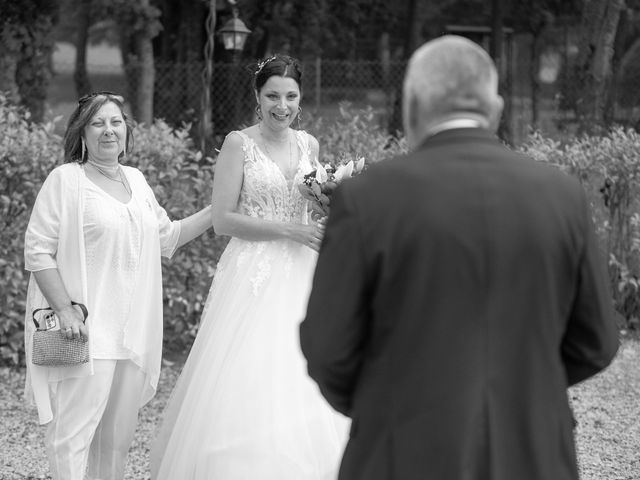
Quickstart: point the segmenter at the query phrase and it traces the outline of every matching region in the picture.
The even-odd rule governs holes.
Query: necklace
[[[293,170],[294,163],[293,156],[292,148],[291,135],[288,131],[287,139],[283,141],[275,142],[283,145],[288,142],[289,151],[289,155],[288,162],[286,166],[287,173]],[[270,159],[275,163],[274,156],[269,148],[269,143],[266,137],[263,133],[260,124],[259,127],[259,131],[262,138],[263,143],[266,152]],[[280,169],[283,174],[283,176],[287,177],[284,171]]]
[[[129,195],[133,194],[130,188],[123,175],[122,170],[119,164],[111,170],[118,175],[117,179],[107,173],[108,170],[104,167],[100,166],[94,162],[90,161],[87,161],[96,171],[108,179],[115,182],[122,184],[125,189]]]

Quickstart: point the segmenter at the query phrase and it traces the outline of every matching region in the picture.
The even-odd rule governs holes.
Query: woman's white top
[[[129,355],[124,345],[124,331],[133,299],[131,286],[135,281],[140,264],[142,230],[140,209],[133,199],[125,203],[114,198],[96,185],[89,179],[85,177],[83,224],[85,243],[88,286],[88,301],[92,306],[94,313],[90,332],[93,337],[92,354],[93,359],[128,359]]]
[[[32,337],[35,327],[31,319],[32,310],[48,305],[32,275],[27,292],[25,319],[25,342],[27,373],[25,398],[36,403],[41,424],[53,419],[49,395],[49,383],[69,378],[85,376],[93,373],[93,358],[102,358],[106,355],[121,355],[137,364],[146,375],[146,384],[141,406],[154,396],[159,376],[161,363],[163,318],[161,256],[172,257],[181,231],[179,221],[170,221],[165,211],[159,204],[141,172],[135,168],[126,166],[122,167],[132,191],[129,209],[119,210],[116,205],[104,211],[104,203],[94,201],[97,195],[102,193],[86,177],[82,166],[76,163],[67,163],[56,168],[49,174],[37,196],[25,236],[25,268],[32,272],[56,267],[72,300],[86,304],[89,314],[87,321],[91,361],[87,364],[70,367],[44,367],[31,364]],[[129,216],[103,245],[96,245],[97,226],[90,226],[101,218],[115,227],[115,215]],[[112,332],[111,341],[108,334],[96,342],[114,310],[106,296],[114,296],[116,289],[122,296],[125,315],[105,329]],[[125,268],[114,268],[114,251],[124,243],[129,244],[127,253],[118,252],[117,262],[132,260],[134,250],[138,252],[137,260]],[[108,253],[99,249],[108,244],[112,250]],[[93,283],[99,276],[100,288]],[[101,258],[104,262],[101,269],[98,263]],[[132,217],[139,217],[132,226]]]

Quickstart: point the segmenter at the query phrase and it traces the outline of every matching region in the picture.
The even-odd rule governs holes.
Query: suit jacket
[[[588,378],[609,365],[617,350],[618,342],[608,284],[583,189],[575,179],[553,167],[507,150],[488,130],[456,128],[430,137],[416,152],[380,163],[356,178],[346,181],[333,193],[332,208],[318,262],[306,318],[301,327],[301,343],[310,374],[334,409],[352,417],[352,430],[341,466],[340,480],[411,479],[456,480],[573,480],[578,478],[567,386]]]

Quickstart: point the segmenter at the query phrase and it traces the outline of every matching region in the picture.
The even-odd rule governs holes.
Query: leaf
[[[320,204],[324,207],[329,206],[331,202],[330,197],[324,194],[322,194],[319,199]]]

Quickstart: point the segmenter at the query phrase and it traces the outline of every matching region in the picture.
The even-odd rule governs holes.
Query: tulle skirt
[[[327,480],[336,478],[343,449],[348,436],[349,420],[332,410],[320,394],[317,385],[307,376],[306,363],[299,347],[299,325],[305,314],[316,257],[314,251],[289,241],[253,242],[232,239],[220,260],[203,315],[197,337],[164,413],[163,423],[151,454],[152,478],[160,480],[248,480]]]

